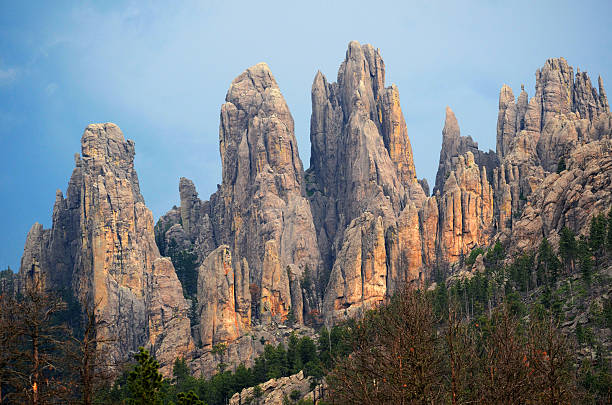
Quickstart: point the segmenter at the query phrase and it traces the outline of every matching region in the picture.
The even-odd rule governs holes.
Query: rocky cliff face
[[[575,161],[574,152],[607,172],[605,142],[595,145],[594,140],[610,138],[610,113],[601,78],[598,91],[594,89],[586,73],[575,74],[564,59],[551,59],[536,74],[536,96],[530,99],[523,88],[517,100],[510,88],[504,85],[500,93],[497,133],[497,152],[482,152],[471,138],[461,136],[455,113],[447,107],[438,172],[433,197],[427,197],[409,192],[411,176],[401,175],[401,169],[411,157],[406,148],[392,148],[386,125],[377,127],[377,122],[383,122],[386,109],[377,103],[378,93],[384,84],[384,65],[378,53],[369,47],[352,43],[338,74],[338,83],[328,84],[322,74],[317,74],[313,88],[311,181],[317,185],[309,188],[322,251],[333,265],[324,300],[324,309],[328,318],[353,313],[389,294],[400,284],[422,280],[433,266],[442,267],[459,262],[477,246],[487,246],[497,238],[523,248],[538,242],[541,237],[568,224],[567,198],[580,207],[581,217],[573,227],[578,230],[592,214],[607,204],[605,174],[594,180]],[[371,213],[380,219],[386,236],[384,258],[375,265],[379,278],[365,278],[369,264],[360,263],[361,258],[375,255],[365,245],[361,247],[354,228],[364,217],[348,226],[342,222],[356,218],[359,213]],[[572,166],[566,166],[573,179],[572,187],[583,192],[565,198],[554,172],[571,161]],[[356,129],[350,122],[361,111],[364,124]],[[362,139],[383,140],[384,149],[374,143],[358,142]],[[364,149],[370,158],[366,161],[357,158]],[[402,164],[398,164],[398,152],[404,150]],[[402,120],[396,119],[397,128],[402,128]],[[360,191],[359,187],[370,187],[367,192]],[[397,89],[393,86],[389,91],[396,95]],[[376,291],[371,297],[364,291]],[[553,204],[554,208],[543,208],[547,204]],[[369,175],[360,178],[353,173]],[[332,173],[343,173],[335,178]]]
[[[250,330],[253,322],[268,324],[283,322],[290,313],[298,322],[303,322],[304,314],[318,308],[319,304],[313,282],[307,290],[302,287],[302,281],[308,274],[316,281],[321,264],[310,203],[305,197],[304,174],[295,139],[293,119],[268,65],[261,63],[248,69],[232,82],[221,110],[221,120],[219,132],[220,153],[223,167],[223,180],[218,190],[206,201],[201,201],[191,180],[181,178],[179,185],[181,204],[162,217],[156,227],[156,239],[162,246],[194,253],[200,262],[197,297],[199,326],[195,329],[204,352],[217,343],[229,344],[228,352],[235,363],[255,357],[259,349],[240,337]],[[202,358],[194,363],[194,367],[207,373],[215,369],[217,359],[205,353]]]
[[[215,247],[226,244],[235,262],[248,270],[249,277],[243,281],[243,290],[253,283],[257,292],[255,305],[258,318],[267,322],[286,317],[292,306],[290,283],[287,268],[291,265],[298,279],[307,267],[316,277],[320,264],[320,257],[310,205],[305,196],[303,167],[298,154],[292,117],[275,80],[266,64],[261,63],[248,69],[232,82],[221,110],[221,121],[219,133],[220,151],[223,168],[223,181],[218,191],[207,201],[200,201],[192,181],[182,178],[179,185],[181,206],[165,215],[158,225],[158,238],[167,245],[171,242],[197,252],[200,261],[205,261]],[[244,298],[243,306],[250,306],[250,299]],[[243,310],[242,318],[250,318]]]
[[[303,170],[295,138],[293,121],[288,108],[268,67],[262,63],[249,68],[232,82],[221,111],[220,138],[220,150],[223,166],[223,180],[220,195],[223,201],[225,226],[221,233],[233,250],[235,256],[247,259],[255,280],[259,282],[270,281],[274,278],[271,274],[277,271],[274,256],[283,272],[289,264],[295,264],[302,268],[306,266],[316,272],[319,266],[319,254],[316,248],[316,237],[309,203],[304,197]],[[285,296],[281,296],[285,309],[272,310],[272,315],[285,315],[290,304]],[[261,284],[262,288],[270,289],[272,286]]]
[[[464,156],[454,157],[452,164],[452,168],[443,188],[444,192],[440,197],[439,213],[440,219],[439,249],[438,253],[443,261],[450,263],[456,262],[462,257],[467,256],[474,247],[486,245],[494,232],[493,225],[493,191],[487,180],[486,167],[479,167],[475,162],[473,154],[468,151]]]
[[[608,138],[610,133],[610,112],[602,81],[598,80],[599,92],[593,87],[587,73],[578,71],[575,76],[572,69],[563,58],[547,60],[545,65],[536,72],[536,95],[530,99],[523,88],[517,100],[508,86],[504,85],[500,93],[497,133],[497,152],[501,165],[493,172],[498,230],[505,235],[524,232],[525,222],[517,223],[523,212],[528,213],[533,208],[525,207],[532,194],[537,193],[536,200],[543,198],[544,185],[548,183],[550,174],[560,170],[580,146],[597,139]],[[584,213],[589,216],[594,212],[589,208]]]
[[[95,305],[97,315],[104,325],[97,333],[112,340],[104,350],[111,362],[123,362],[141,345],[149,345],[167,373],[176,355],[185,355],[193,349],[187,312],[188,306],[171,262],[161,257],[154,240],[152,215],[145,205],[139,189],[138,179],[133,165],[134,145],[132,141],[125,141],[120,130],[115,124],[90,124],[84,132],[81,142],[81,156],[76,156],[76,165],[69,183],[66,198],[58,191],[53,212],[52,229],[46,230],[36,223],[28,235],[20,270],[22,282],[27,284],[39,279],[46,289],[70,289],[83,305]]]
[[[486,168],[491,172],[498,164],[497,156],[493,151],[483,152],[478,149],[478,144],[469,137],[460,136],[460,128],[456,117],[452,110],[447,105],[444,127],[442,131],[442,145],[440,153],[439,164],[438,170],[436,176],[436,183],[433,191],[434,195],[438,192],[443,193],[445,184],[453,168],[453,160],[470,152],[474,158],[475,163]]]
[[[250,325],[250,293],[248,288],[249,272],[248,265],[244,269],[239,264],[236,272],[233,265],[231,253],[227,245],[222,245],[210,254],[204,261],[199,269],[197,294],[199,306],[198,311],[200,320],[199,327],[201,344],[206,347],[221,342],[225,343],[236,340]],[[245,301],[249,305],[244,305]]]
[[[427,183],[417,180],[412,151],[400,105],[399,91],[396,86],[385,87],[385,66],[379,52],[371,46],[352,42],[339,69],[337,83],[329,83],[321,72],[317,73],[312,88],[311,149],[311,166],[307,173],[307,188],[310,199],[324,266],[330,274],[321,276],[321,287],[325,288],[324,309],[338,316],[348,314],[382,300],[387,292],[404,283],[420,279],[423,263],[421,248],[435,249],[421,240],[421,222],[431,227],[432,209],[420,214],[423,207],[429,207],[424,189],[428,189]],[[366,234],[376,228],[376,236]]]
[[[536,74],[535,96],[530,98],[523,87],[517,99],[506,84],[500,89],[496,152],[482,152],[471,138],[462,136],[453,110],[447,107],[438,170],[432,197],[427,182],[417,178],[397,86],[385,86],[385,66],[378,49],[351,41],[334,84],[318,71],[312,87],[311,166],[305,173],[298,153],[291,113],[269,68],[263,63],[252,66],[232,81],[220,114],[219,142],[223,173],[221,185],[207,200],[200,199],[192,181],[182,177],[179,182],[180,206],[172,208],[155,226],[141,196],[133,163],[134,147],[113,124],[93,124],[86,129],[65,198],[57,192],[51,230],[35,224],[28,234],[20,271],[21,284],[39,281],[48,288],[68,288],[85,303],[99,302],[98,313],[109,325],[101,332],[118,340],[107,347],[110,358],[123,360],[140,345],[149,345],[168,373],[174,357],[185,356],[195,373],[212,374],[220,363],[250,363],[263,349],[262,341],[277,343],[285,339],[282,324],[289,316],[299,324],[323,320],[328,324],[359,314],[383,301],[401,286],[426,282],[435,267],[443,273],[462,261],[475,246],[487,246],[498,240],[519,251],[536,245],[544,235],[554,242],[558,231],[566,225],[580,232],[593,214],[611,206],[612,118],[601,78],[595,90],[586,72],[575,73],[564,59],[550,59]]]
[[[312,87],[311,141],[312,145],[308,187],[321,249],[326,267],[331,268],[342,245],[344,229],[365,210],[392,220],[395,214],[399,212],[409,199],[419,203],[426,197],[416,177],[411,147],[399,102],[399,93],[395,86],[384,88],[385,68],[380,53],[371,46],[351,42],[344,61],[339,68],[337,83],[328,83],[324,75],[318,72]]]

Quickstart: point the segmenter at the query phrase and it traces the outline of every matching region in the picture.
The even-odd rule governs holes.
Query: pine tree
[[[331,339],[329,330],[325,326],[319,331],[318,346],[319,357],[325,368],[329,370],[333,366],[331,350]]]
[[[566,170],[566,164],[564,156],[563,158],[562,156],[558,162],[557,170],[557,174],[560,174],[562,171]]]
[[[246,368],[244,364],[241,363],[237,368],[234,374],[234,380],[236,391],[238,392],[244,388],[251,387],[254,383],[253,373],[252,373],[251,369]]]
[[[547,285],[554,284],[557,280],[560,263],[546,237],[545,236],[542,240],[538,249],[537,265],[536,269],[538,277],[539,284],[545,284]]]
[[[434,291],[434,301],[433,306],[434,312],[438,319],[446,319],[448,316],[448,293],[446,285],[444,281],[441,281],[436,287]]]
[[[295,333],[292,333],[289,338],[287,349],[287,366],[289,367],[291,374],[299,372],[302,368],[303,364],[299,356],[298,350],[299,340]]]
[[[570,272],[574,270],[575,265],[575,261],[577,254],[577,244],[574,232],[567,227],[563,227],[560,234],[559,253],[563,261],[566,270]]]
[[[608,211],[607,228],[607,236],[606,245],[608,253],[611,254],[612,252],[612,208],[611,206],[609,213]]]
[[[584,280],[590,281],[591,275],[592,275],[593,265],[592,253],[590,251],[588,243],[584,237],[581,237],[577,244],[577,255],[580,271],[582,272]]]
[[[187,392],[189,393],[180,393],[177,395],[178,401],[178,405],[205,405],[205,402],[199,399],[199,397],[192,391]]]
[[[588,244],[591,251],[595,257],[595,266],[598,267],[600,263],[599,263],[603,255],[605,247],[607,222],[605,217],[603,213],[596,216],[593,216],[590,223],[589,235]]]
[[[143,347],[139,347],[139,352],[134,355],[137,362],[136,368],[128,374],[128,384],[131,395],[127,402],[131,405],[146,405],[161,404],[161,399],[159,393],[162,384],[163,376],[158,372],[159,364]]]
[[[12,381],[15,389],[14,398],[18,403],[24,402],[36,405],[46,403],[52,399],[58,400],[61,398],[68,401],[71,394],[66,387],[67,381],[62,380],[59,371],[64,369],[64,349],[69,330],[65,324],[58,322],[59,315],[66,309],[66,305],[57,294],[45,292],[36,281],[25,288],[22,296],[13,301],[14,307],[9,310],[13,312],[13,328],[8,331],[14,335],[17,343],[13,366],[14,370]]]

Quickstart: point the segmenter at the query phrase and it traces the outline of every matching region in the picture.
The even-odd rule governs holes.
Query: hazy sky
[[[49,227],[56,188],[65,192],[84,128],[92,122],[115,122],[127,137],[136,141],[136,165],[143,194],[156,219],[179,201],[178,180],[182,175],[194,180],[202,199],[207,199],[222,179],[218,145],[219,110],[232,79],[248,67],[262,61],[268,63],[293,114],[300,155],[306,169],[309,165],[310,88],[317,69],[334,82],[350,39],[379,47],[386,65],[387,85],[397,84],[419,175],[427,178],[433,188],[446,104],[455,111],[463,134],[471,134],[483,149],[494,148],[499,87],[506,82],[518,93],[522,82],[531,97],[534,92],[534,72],[550,57],[564,56],[571,65],[590,72],[593,82],[600,74],[608,85],[612,79],[611,1],[484,1],[480,2],[404,1],[287,1],[271,2],[263,1],[154,1],[150,2],[28,1],[1,1],[0,6],[0,191],[1,222],[0,267],[18,268],[28,228],[37,221]]]

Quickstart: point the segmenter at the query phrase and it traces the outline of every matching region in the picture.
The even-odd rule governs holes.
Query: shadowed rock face
[[[105,326],[98,331],[99,335],[116,340],[106,344],[105,351],[111,361],[124,361],[141,345],[149,345],[167,373],[177,354],[186,354],[193,349],[187,312],[188,306],[171,262],[161,258],[154,240],[152,215],[145,205],[139,189],[138,179],[133,165],[134,145],[132,141],[125,141],[120,130],[115,124],[90,124],[84,132],[81,142],[82,154],[76,157],[76,165],[69,183],[66,199],[58,192],[53,213],[53,224],[51,230],[43,230],[39,224],[34,225],[27,239],[20,271],[24,283],[32,282],[37,272],[45,288],[54,289],[70,288],[83,305],[97,304],[96,313]]]
[[[332,270],[324,301],[323,307],[326,317],[333,319],[339,319],[352,317],[384,300],[386,293],[387,276],[384,225],[381,217],[376,217],[368,211],[352,221],[345,233],[345,241]]]

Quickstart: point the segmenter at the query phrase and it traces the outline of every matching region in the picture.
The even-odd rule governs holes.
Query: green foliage
[[[590,402],[595,404],[597,399],[603,399],[597,403],[609,403],[612,398],[612,376],[609,363],[603,356],[600,349],[599,351],[598,349],[595,361],[588,359],[584,360],[580,370],[581,384],[592,397]]]
[[[294,323],[295,325],[296,319],[294,309],[292,306],[289,309],[285,323],[290,326],[292,326]]]
[[[485,264],[488,271],[496,271],[500,269],[502,263],[505,258],[505,250],[502,244],[497,240],[492,248],[489,248],[485,256]]]
[[[540,299],[541,304],[546,308],[555,319],[560,319],[562,314],[563,302],[556,291],[553,291],[550,287],[546,286],[543,290]]]
[[[306,290],[306,291],[310,291],[312,287],[312,275],[308,265],[306,265],[304,271],[301,283],[302,288]]]
[[[188,250],[180,249],[174,239],[169,242],[166,253],[170,257],[182,286],[184,294],[186,298],[195,299],[197,292],[197,284],[198,272],[197,268],[198,264],[197,259],[197,254]]]
[[[565,269],[569,271],[573,270],[574,265],[578,252],[578,248],[577,243],[574,232],[567,227],[563,227],[560,233],[559,249],[559,253],[562,259]]]
[[[537,281],[538,285],[554,285],[558,279],[560,266],[560,262],[547,238],[544,236],[539,246],[537,256],[536,267]]]
[[[437,319],[443,320],[448,318],[448,308],[449,302],[447,286],[444,282],[439,282],[434,290],[433,295],[433,309]]]
[[[584,279],[588,282],[590,282],[593,271],[594,264],[592,255],[590,250],[588,241],[582,236],[577,243],[577,252],[578,262],[579,268],[582,274]]]
[[[607,222],[605,217],[603,213],[592,217],[591,219],[589,231],[589,242],[588,244],[591,251],[596,255],[602,251],[605,245],[606,239],[606,234]]]
[[[594,337],[593,332],[591,328],[582,326],[579,322],[576,326],[576,330],[575,332],[578,343],[583,344],[587,344],[591,345],[594,344]]]
[[[128,404],[133,405],[161,404],[160,390],[162,386],[163,376],[158,372],[159,364],[143,347],[139,347],[139,352],[134,355],[137,362],[136,366],[128,375],[127,381],[129,390],[131,395],[128,399]]]
[[[302,394],[301,393],[299,390],[294,390],[290,393],[289,397],[291,400],[296,401],[300,398]]]
[[[562,156],[558,162],[556,173],[559,174],[563,171],[566,170],[566,164],[564,156],[563,158]]]
[[[227,344],[223,342],[212,345],[211,353],[216,354],[223,355],[227,349]]]
[[[209,379],[193,377],[184,359],[177,359],[173,365],[173,380],[162,380],[158,377],[135,377],[143,374],[153,375],[158,366],[154,359],[141,353],[137,354],[138,363],[130,369],[116,381],[112,390],[106,395],[105,400],[112,403],[120,403],[128,401],[139,404],[144,402],[133,402],[134,398],[142,398],[146,393],[155,392],[155,397],[150,396],[147,400],[151,403],[200,404],[219,405],[226,404],[235,393],[249,387],[256,387],[272,378],[286,377],[303,370],[306,375],[314,377],[315,381],[319,381],[325,375],[325,368],[321,360],[321,352],[315,342],[308,336],[299,337],[294,334],[289,337],[287,348],[281,344],[275,346],[266,344],[263,354],[256,358],[252,368],[248,368],[241,364],[233,371],[225,370],[226,366]],[[334,327],[332,331],[333,349],[335,353],[346,355],[351,351],[343,346],[348,332],[340,327]],[[227,346],[216,345],[213,349],[218,353],[224,352]],[[136,387],[132,381],[144,381],[153,381],[154,383],[140,383]],[[258,391],[262,395],[261,388],[255,388],[255,398]],[[153,389],[138,388],[142,386],[149,387],[153,385]],[[332,359],[329,366],[334,364]]]
[[[470,253],[470,254],[466,260],[465,259],[465,264],[468,266],[473,266],[478,256],[485,253],[484,249],[480,247],[475,247]]]
[[[335,365],[338,360],[346,357],[352,352],[352,340],[354,329],[356,325],[356,321],[351,319],[335,326],[330,330],[324,327],[319,331],[318,348],[319,358],[324,369],[329,370]]]
[[[521,299],[519,294],[515,292],[511,292],[505,296],[505,303],[506,307],[511,315],[519,317],[523,316],[526,312],[526,308]]]
[[[201,401],[197,395],[192,391],[187,392],[189,393],[184,393],[182,392],[177,395],[178,400],[177,405],[206,405],[204,401]]]

